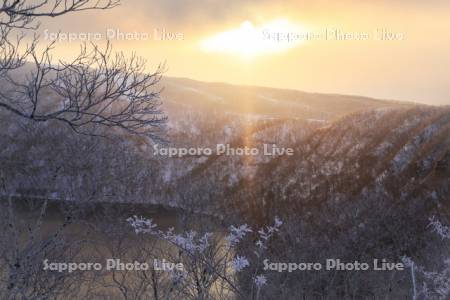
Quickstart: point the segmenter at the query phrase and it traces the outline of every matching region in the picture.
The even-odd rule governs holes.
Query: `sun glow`
[[[304,41],[297,39],[292,39],[291,36],[297,36],[305,31],[304,27],[291,23],[286,19],[278,19],[256,27],[252,22],[248,21],[243,22],[240,27],[216,34],[201,41],[200,45],[203,51],[210,53],[220,53],[237,55],[246,58],[250,58],[265,54],[279,53],[284,52],[301,44]]]

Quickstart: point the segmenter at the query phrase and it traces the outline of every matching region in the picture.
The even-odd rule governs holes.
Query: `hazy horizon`
[[[208,84],[221,84],[234,86],[251,87],[264,88],[280,90],[289,90],[311,94],[336,95],[355,97],[367,98],[376,100],[387,101],[402,102],[416,104],[421,104],[437,106],[446,106],[450,105],[450,103],[429,103],[423,100],[418,99],[418,100],[399,99],[391,98],[384,98],[367,95],[346,93],[339,93],[319,91],[302,90],[302,89],[293,88],[277,86],[266,86],[255,84],[242,84],[234,82],[218,81],[211,81],[192,78],[179,76],[173,75],[175,76],[164,76],[164,78],[170,79],[174,79],[189,80],[203,83]]]
[[[134,51],[148,60],[148,71],[152,70],[161,62],[166,61],[168,69],[165,76],[190,78],[196,80],[292,89],[320,93],[359,95],[377,98],[419,102],[427,104],[450,104],[450,91],[448,87],[448,80],[450,73],[450,42],[444,38],[450,35],[450,22],[446,14],[450,8],[450,3],[443,1],[426,4],[419,1],[381,2],[375,3],[348,1],[337,3],[297,1],[278,2],[272,1],[233,1],[226,4],[215,1],[204,1],[179,3],[175,1],[123,1],[120,6],[110,10],[83,12],[60,19],[43,19],[40,29],[41,40],[48,40],[57,33],[78,35],[71,41],[63,40],[56,44],[54,57],[66,59],[75,56],[84,34],[103,34],[92,42],[103,45],[108,33],[115,50],[130,54]],[[276,41],[276,37],[285,37],[291,33],[291,41]],[[138,34],[128,38],[120,34]],[[345,33],[351,37],[341,38]]]

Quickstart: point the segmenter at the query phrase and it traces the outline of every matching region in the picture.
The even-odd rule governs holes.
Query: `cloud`
[[[154,16],[181,23],[188,21],[196,22],[199,18],[204,19],[215,20],[219,22],[224,21],[238,14],[245,14],[251,6],[257,6],[261,7],[270,2],[269,0],[226,0],[228,1],[219,0],[149,0],[144,1],[136,1],[142,3],[146,10]]]

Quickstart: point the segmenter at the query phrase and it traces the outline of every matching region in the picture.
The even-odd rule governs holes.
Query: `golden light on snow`
[[[284,52],[304,42],[300,39],[292,39],[293,36],[306,32],[305,27],[292,23],[286,19],[277,19],[259,26],[255,26],[252,22],[248,21],[243,22],[239,27],[215,34],[201,41],[200,46],[205,52],[212,53],[220,53],[237,55],[244,58],[250,58],[261,55]]]

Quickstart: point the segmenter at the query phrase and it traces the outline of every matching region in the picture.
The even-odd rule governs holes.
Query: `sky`
[[[356,0],[328,1],[319,0],[315,1],[291,0],[280,1],[258,0],[122,0],[121,5],[111,10],[82,12],[53,19],[43,19],[40,30],[43,43],[55,38],[60,31],[60,38],[55,49],[55,56],[62,59],[68,59],[77,53],[79,45],[90,32],[92,42],[103,45],[108,35],[115,50],[122,51],[128,55],[134,52],[148,60],[148,71],[152,70],[160,63],[165,61],[167,68],[165,75],[207,81],[286,88],[321,93],[354,94],[386,99],[414,101],[430,104],[450,104],[450,1],[440,0],[421,1],[417,0],[379,1]],[[72,40],[68,41],[68,34],[72,34]]]

